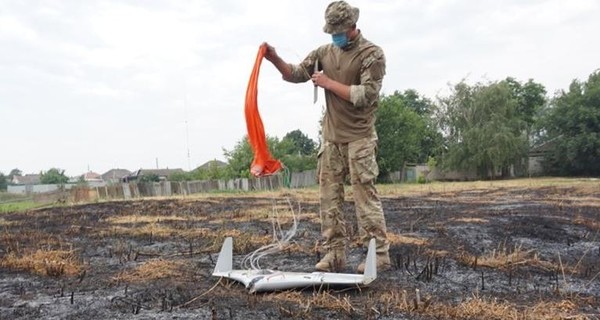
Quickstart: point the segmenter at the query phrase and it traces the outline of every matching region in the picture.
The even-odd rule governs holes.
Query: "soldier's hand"
[[[267,49],[264,57],[268,60],[272,62],[279,57],[278,56],[278,55],[274,47],[273,47],[266,42],[263,42],[262,46],[266,46]]]
[[[311,79],[314,85],[323,88],[328,89],[329,85],[332,80],[322,72],[317,72],[312,74]]]

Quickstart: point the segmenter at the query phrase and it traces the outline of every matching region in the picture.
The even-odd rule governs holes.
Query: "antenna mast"
[[[191,169],[190,148],[189,145],[189,128],[188,124],[187,103],[187,85],[185,79],[184,82],[184,116],[186,135],[186,145],[187,151],[188,171],[192,170]]]

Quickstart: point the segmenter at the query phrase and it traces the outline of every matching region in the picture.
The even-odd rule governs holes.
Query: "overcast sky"
[[[287,62],[299,62],[310,50],[330,41],[330,36],[322,32],[324,10],[329,1],[317,0],[294,1],[190,0],[185,1],[1,0],[0,6],[0,172],[7,174],[16,167],[26,173],[38,173],[54,167],[64,169],[70,177],[91,170],[101,174],[112,168],[136,169],[161,167],[191,169],[211,159],[225,160],[223,148],[231,150],[246,133],[244,114],[244,94],[259,45],[265,40],[272,44]],[[466,79],[468,83],[499,80],[511,76],[522,82],[531,79],[544,85],[550,94],[558,90],[566,90],[573,79],[586,80],[589,74],[600,67],[600,0],[506,0],[502,1],[352,0],[351,4],[361,9],[358,25],[365,37],[384,48],[387,59],[387,72],[382,91],[387,94],[412,88],[431,99],[448,93],[448,85]],[[313,105],[311,84],[284,83],[273,65],[264,61],[259,80],[259,108],[267,134],[281,138],[289,131],[299,129],[316,141],[323,98]]]

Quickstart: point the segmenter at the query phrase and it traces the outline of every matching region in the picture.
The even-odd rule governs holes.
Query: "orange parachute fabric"
[[[245,102],[245,114],[249,141],[254,153],[254,157],[249,171],[255,176],[261,176],[270,175],[275,173],[282,168],[281,162],[273,158],[269,152],[263,124],[258,110],[257,95],[258,80],[261,63],[267,49],[266,45],[260,45],[256,59],[249,81],[246,93]]]

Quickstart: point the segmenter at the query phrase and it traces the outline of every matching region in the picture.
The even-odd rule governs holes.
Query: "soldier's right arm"
[[[267,49],[265,53],[265,58],[271,62],[278,70],[282,75],[284,80],[290,81],[292,73],[291,65],[285,62],[277,53],[274,47],[265,42],[263,44]]]
[[[315,64],[319,57],[318,53],[318,49],[310,52],[304,60],[297,65],[293,64],[289,64],[291,70],[291,74],[289,78],[283,78],[286,80],[294,83],[298,83],[305,82],[311,79],[314,69]]]

